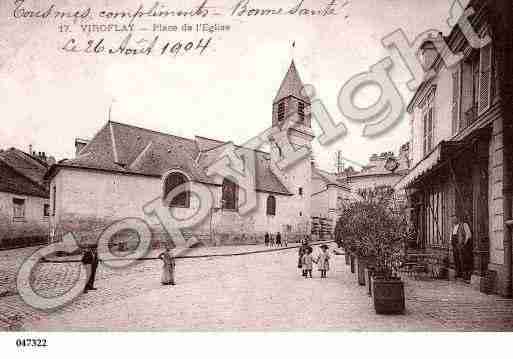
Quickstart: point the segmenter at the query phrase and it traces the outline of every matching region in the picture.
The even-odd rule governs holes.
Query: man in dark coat
[[[88,269],[89,278],[84,290],[85,293],[89,290],[96,290],[94,284],[96,273],[97,268],[99,262],[97,253],[96,248],[90,248],[85,251],[82,260],[82,262]]]
[[[267,247],[269,244],[269,234],[270,233],[266,232],[264,238],[264,242]]]
[[[473,246],[472,239],[472,235],[469,224],[465,222],[461,214],[457,219],[455,226],[453,228],[451,242],[452,246],[456,272],[456,277],[460,277],[469,282],[472,271],[473,264],[472,253]]]

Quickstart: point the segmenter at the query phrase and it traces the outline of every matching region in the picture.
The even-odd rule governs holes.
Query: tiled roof
[[[86,168],[141,175],[160,176],[172,169],[179,169],[190,175],[193,181],[213,184],[217,184],[213,178],[207,175],[206,168],[217,159],[221,152],[220,150],[226,142],[199,137],[194,140],[171,135],[125,124],[109,121],[81,151],[75,159],[61,161],[57,167],[61,166]],[[289,194],[284,186],[271,171],[269,155],[259,151],[253,151],[256,155],[256,189],[262,191]]]
[[[11,148],[0,152],[0,192],[5,192],[37,196],[46,198],[50,195],[47,186],[44,180],[44,176],[47,170],[47,166],[41,162],[20,150]]]
[[[342,187],[346,188],[344,189],[350,190],[350,188],[346,185],[340,182],[337,176],[336,175],[320,169],[315,167],[314,169],[317,173],[326,183],[326,184],[335,185]]]
[[[294,62],[293,60],[282,82],[279,90],[273,102],[275,103],[289,96],[293,96],[306,102],[306,103],[310,103],[310,99],[302,93],[303,88],[303,84],[295,66]]]

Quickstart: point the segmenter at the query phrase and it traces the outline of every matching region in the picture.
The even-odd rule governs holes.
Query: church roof
[[[301,80],[293,60],[282,82],[279,90],[276,96],[273,101],[275,103],[286,97],[291,96],[295,97],[304,101],[310,104],[310,99],[306,96],[302,94],[302,91],[304,86]]]
[[[207,167],[218,158],[216,149],[229,142],[213,140],[202,137],[191,139],[176,136],[117,122],[109,121],[80,152],[76,158],[59,162],[55,167],[72,167],[140,175],[159,177],[171,169],[179,169],[190,175],[193,181],[217,185],[213,177],[207,175]],[[288,195],[290,194],[285,187],[271,171],[269,155],[260,151],[254,151],[256,156],[256,190]]]

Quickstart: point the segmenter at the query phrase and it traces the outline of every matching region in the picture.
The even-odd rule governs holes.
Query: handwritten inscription
[[[307,17],[325,17],[338,15],[340,10],[348,4],[349,0],[320,0],[290,0],[289,6],[284,6],[282,1],[279,7],[258,7],[258,0],[228,0],[221,6],[213,6],[214,0],[195,0],[196,4],[189,7],[173,8],[161,0],[146,4],[141,3],[129,8],[109,8],[105,7],[93,8],[82,5],[65,8],[53,4],[51,0],[34,2],[26,0],[11,0],[13,5],[12,16],[19,21],[57,21],[57,31],[66,37],[56,46],[62,51],[69,53],[80,53],[130,56],[135,55],[167,55],[176,56],[186,54],[195,54],[202,55],[213,46],[213,37],[203,37],[192,41],[176,38],[175,33],[186,34],[190,33],[209,34],[231,31],[231,26],[217,21],[210,22],[204,18],[224,16],[226,18],[286,16]],[[98,33],[111,33],[111,35],[94,38]],[[87,35],[86,40],[76,35],[76,32]],[[172,34],[174,38],[170,41],[162,37]],[[119,38],[115,39],[114,33],[120,33]],[[179,23],[172,23],[172,19],[180,21]],[[216,35],[216,41],[223,37]],[[138,33],[147,35],[139,37]]]
[[[234,16],[263,16],[284,15],[307,16],[329,16],[337,14],[336,9],[337,4],[336,0],[331,0],[326,6],[313,9],[305,6],[305,1],[301,0],[294,6],[288,9],[282,7],[276,8],[262,8],[254,7],[250,1],[251,0],[241,0],[232,8],[231,15]]]
[[[151,55],[155,54],[162,55],[172,55],[176,56],[195,52],[201,55],[210,45],[212,41],[211,37],[207,39],[202,38],[197,41],[184,42],[179,40],[174,42],[167,41],[163,41],[157,36],[150,39],[143,38],[135,39],[131,32],[118,44],[109,45],[105,38],[88,40],[83,44],[78,40],[74,38],[69,39],[61,49],[66,52],[79,53],[119,55]]]
[[[103,20],[110,20],[127,21],[130,25],[137,19],[159,19],[172,17],[185,18],[216,16],[223,15],[223,10],[228,15],[237,17],[244,16],[266,16],[281,15],[304,16],[327,16],[338,15],[337,10],[347,5],[348,1],[340,4],[335,0],[329,0],[315,7],[307,6],[305,0],[298,0],[289,7],[261,8],[257,6],[250,0],[240,0],[235,2],[233,6],[224,8],[216,8],[208,3],[209,0],[204,0],[197,6],[192,7],[188,9],[171,9],[164,3],[157,1],[147,8],[141,4],[136,9],[130,10],[113,10],[101,9],[94,11],[89,7],[81,9],[67,10],[59,9],[53,4],[44,9],[29,9],[25,4],[25,0],[14,0],[14,7],[13,16],[18,19],[42,18],[43,19],[63,19],[84,20],[89,19],[95,16]]]

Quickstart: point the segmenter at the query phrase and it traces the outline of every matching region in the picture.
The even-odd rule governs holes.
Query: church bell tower
[[[312,165],[311,146],[314,136],[311,126],[310,100],[303,90],[304,86],[297,71],[294,61],[292,61],[277,93],[273,101],[272,122],[273,127],[277,127],[283,130],[288,122],[294,122],[287,130],[288,141],[296,151],[305,147],[308,151],[308,155],[285,168],[281,168],[277,165],[283,159],[285,154],[279,142],[270,137],[271,149],[271,168],[274,173],[293,195],[289,207],[294,212],[291,219],[294,224],[308,235],[310,230],[310,216]]]

